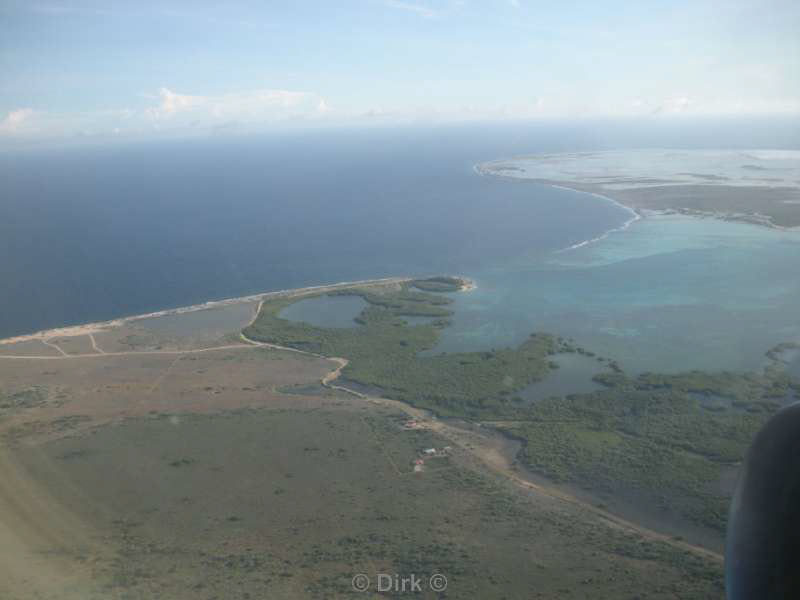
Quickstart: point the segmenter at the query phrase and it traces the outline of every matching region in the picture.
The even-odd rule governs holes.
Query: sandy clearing
[[[471,430],[466,430],[436,418],[427,411],[412,407],[402,402],[381,397],[369,396],[343,386],[331,384],[339,377],[342,369],[349,363],[346,359],[335,357],[328,357],[337,364],[336,368],[321,379],[322,386],[348,393],[371,402],[399,409],[417,420],[421,425],[448,439],[463,450],[472,454],[493,471],[503,475],[519,487],[580,508],[598,517],[609,525],[625,531],[636,533],[650,540],[663,542],[679,548],[718,562],[725,560],[721,555],[711,550],[679,540],[629,521],[553,487],[532,482],[516,472],[512,463],[498,447],[489,436],[481,435]],[[298,352],[303,352],[290,348],[286,349]]]
[[[324,292],[333,290],[361,285],[371,285],[394,284],[410,281],[409,277],[390,277],[369,280],[346,282],[341,282],[333,284],[267,292],[259,294],[216,301],[211,301],[200,304],[99,322],[57,328],[1,339],[0,345],[12,344],[32,340],[47,340],[59,337],[71,337],[87,335],[101,332],[140,320],[171,315],[177,315],[236,304],[256,302],[262,301],[267,298],[272,298],[281,296],[292,297]]]
[[[4,358],[51,360],[139,355],[177,355],[176,360],[172,362],[167,372],[185,355],[229,349],[254,348],[269,348],[332,361],[337,366],[321,378],[320,383],[327,388],[343,392],[373,403],[396,408],[417,419],[422,425],[447,438],[464,450],[476,456],[481,462],[494,471],[503,475],[519,487],[578,507],[593,514],[609,524],[624,530],[634,532],[648,539],[663,542],[711,559],[721,562],[724,558],[716,552],[672,538],[617,516],[555,488],[532,482],[515,472],[511,461],[500,452],[488,436],[482,436],[437,419],[425,411],[394,400],[364,394],[335,383],[348,361],[340,357],[327,357],[317,354],[273,344],[258,342],[240,334],[244,343],[194,350],[122,352],[100,354],[26,357],[22,356],[0,356]],[[151,392],[159,385],[159,380],[152,385]]]

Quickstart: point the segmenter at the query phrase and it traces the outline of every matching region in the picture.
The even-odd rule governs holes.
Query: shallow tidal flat
[[[786,150],[649,150],[643,150],[548,154],[488,162],[477,166],[478,172],[565,186],[575,190],[603,194],[638,210],[675,211],[718,216],[727,219],[788,228],[800,226],[800,151]]]
[[[379,288],[359,286],[302,299],[270,298],[245,333],[258,341],[341,358],[346,362],[247,344],[237,333],[251,321],[253,306],[161,317],[84,337],[21,342],[18,355],[43,354],[46,359],[0,359],[4,386],[2,432],[14,461],[4,474],[28,489],[48,490],[33,510],[5,507],[20,525],[14,531],[31,557],[59,556],[73,577],[65,588],[77,598],[96,597],[348,597],[352,573],[367,570],[450,572],[454,597],[495,597],[501,587],[509,597],[618,597],[639,592],[648,597],[721,598],[719,556],[732,480],[750,438],[773,410],[799,396],[796,347],[779,344],[800,339],[797,321],[799,242],[796,232],[676,214],[649,215],[595,240],[570,239],[562,252],[493,263],[465,272],[479,284],[472,291],[425,294],[401,281]],[[422,449],[447,445],[457,449],[419,474],[411,467]],[[68,526],[60,540],[38,538],[34,524],[43,513]],[[505,458],[489,441],[498,429],[518,441],[519,455]],[[322,386],[341,367],[340,383],[361,395]],[[409,415],[427,427],[406,428]]]
[[[563,250],[540,258],[522,259],[467,273],[479,283],[474,293],[457,297],[452,327],[445,331],[434,351],[450,352],[491,348],[516,343],[530,330],[545,331],[576,338],[580,344],[615,359],[629,372],[708,369],[757,370],[764,366],[764,353],[777,344],[800,339],[800,325],[796,318],[796,307],[800,299],[800,279],[795,275],[800,261],[800,232],[697,216],[647,213],[643,217],[593,240],[572,240]],[[510,170],[518,161],[497,161],[498,172],[482,164],[480,168],[519,180],[532,176],[530,163],[540,164],[533,159],[519,159],[519,170]],[[563,186],[580,178],[580,160],[574,157],[571,180],[563,172],[557,182]],[[637,193],[647,194],[653,187],[636,187]],[[553,158],[554,168],[567,169]],[[757,193],[770,193],[766,184]],[[708,173],[698,165],[692,170]],[[787,185],[789,175],[781,171]]]
[[[4,385],[0,474],[15,495],[0,495],[3,552],[0,567],[3,598],[29,598],[32,588],[42,599],[111,599],[350,598],[354,572],[445,573],[452,597],[566,598],[621,597],[637,589],[654,598],[705,598],[722,596],[719,564],[599,519],[592,511],[511,485],[508,476],[487,468],[478,449],[492,455],[480,431],[462,439],[424,428],[407,430],[401,404],[384,404],[319,387],[318,382],[336,365],[330,361],[293,352],[249,346],[208,349],[217,342],[228,346],[246,314],[227,306],[228,316],[188,313],[137,329],[122,327],[104,332],[98,348],[129,347],[129,355],[0,360]],[[455,446],[450,455],[429,460],[420,474],[412,468],[422,448]],[[319,389],[307,396],[297,391],[314,383]],[[232,329],[219,331],[222,320]]]

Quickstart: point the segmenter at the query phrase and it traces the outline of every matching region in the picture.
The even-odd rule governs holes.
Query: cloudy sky
[[[793,0],[552,1],[514,0],[396,0],[188,1],[0,0],[0,142],[91,137],[158,136],[225,131],[256,132],[277,128],[298,128],[350,124],[640,116],[669,119],[670,115],[800,115],[800,2]]]

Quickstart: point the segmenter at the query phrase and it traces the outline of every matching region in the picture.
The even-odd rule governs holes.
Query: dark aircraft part
[[[725,573],[728,600],[800,600],[800,402],[783,409],[773,416],[759,433],[749,450],[741,477],[731,505],[726,548]]]

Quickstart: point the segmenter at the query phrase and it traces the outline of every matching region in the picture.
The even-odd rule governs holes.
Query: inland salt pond
[[[303,322],[314,326],[328,328],[346,328],[359,326],[355,319],[368,304],[360,296],[350,295],[343,295],[329,296],[325,295],[302,299],[287,306],[278,313],[279,317],[290,321]]]
[[[600,384],[592,380],[594,376],[608,371],[607,365],[596,358],[581,354],[565,353],[558,353],[550,358],[558,367],[549,372],[543,380],[530,384],[517,394],[525,403],[532,403],[549,397],[566,396],[573,394],[590,393],[604,387]]]

